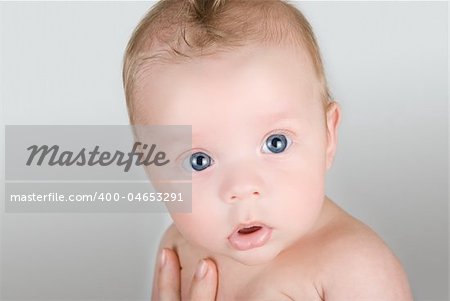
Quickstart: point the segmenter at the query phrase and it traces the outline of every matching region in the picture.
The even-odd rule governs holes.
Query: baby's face
[[[312,63],[304,51],[279,48],[252,47],[212,57],[195,59],[187,63],[166,65],[153,68],[151,73],[143,73],[138,82],[140,90],[137,94],[140,108],[136,119],[143,123],[169,125],[192,125],[192,149],[185,152],[179,160],[181,166],[192,173],[192,213],[172,213],[172,218],[184,238],[214,254],[225,255],[245,264],[253,265],[267,262],[312,230],[317,224],[324,198],[324,178],[334,154],[333,124],[327,128],[320,98],[318,82],[314,75]]]

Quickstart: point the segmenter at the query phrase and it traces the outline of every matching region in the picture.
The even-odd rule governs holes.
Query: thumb
[[[216,300],[217,288],[218,281],[217,280],[217,269],[215,264],[212,260],[208,259],[204,259],[199,261],[192,283],[190,293],[190,301],[212,301]]]

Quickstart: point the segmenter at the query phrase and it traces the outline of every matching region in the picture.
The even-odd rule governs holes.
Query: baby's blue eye
[[[193,154],[192,154],[189,158],[190,167],[197,171],[201,171],[205,169],[211,165],[212,163],[212,158],[206,154],[202,152],[197,152]]]
[[[280,153],[284,151],[288,146],[288,139],[285,135],[281,134],[273,134],[268,137],[265,142],[263,146],[263,151],[266,152],[268,151],[274,153]]]

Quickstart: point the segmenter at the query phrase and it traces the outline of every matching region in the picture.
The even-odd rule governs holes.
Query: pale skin
[[[155,272],[152,300],[327,300],[408,301],[412,299],[407,277],[399,261],[378,235],[367,226],[347,213],[326,196],[324,192],[326,171],[331,167],[337,146],[337,134],[341,116],[341,109],[334,101],[324,107],[320,100],[320,87],[310,59],[305,50],[280,45],[271,47],[250,46],[234,52],[196,59],[179,64],[154,66],[153,72],[142,72],[136,84],[141,86],[136,95],[136,119],[138,123],[167,125],[176,124],[192,125],[192,149],[189,153],[203,152],[212,158],[213,163],[202,171],[192,171],[192,214],[170,212],[174,223],[166,232],[160,244],[159,259]],[[256,220],[272,227],[271,237],[264,245],[246,250],[237,250],[228,240],[229,235],[238,224]],[[284,135],[289,142],[285,150],[279,153],[272,153],[264,146],[272,134]],[[195,273],[197,266],[206,258],[204,273]]]

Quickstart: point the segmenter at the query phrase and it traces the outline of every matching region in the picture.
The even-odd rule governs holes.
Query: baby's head
[[[130,118],[132,124],[192,125],[192,149],[184,151],[177,160],[181,167],[192,172],[192,214],[171,213],[178,230],[191,243],[219,256],[223,255],[248,265],[268,262],[285,249],[318,227],[325,194],[324,189],[325,175],[333,160],[340,116],[339,107],[331,100],[318,47],[309,24],[300,12],[290,5],[281,1],[235,0],[191,0],[187,1],[159,1],[137,27],[130,41],[125,55],[123,77]]]

